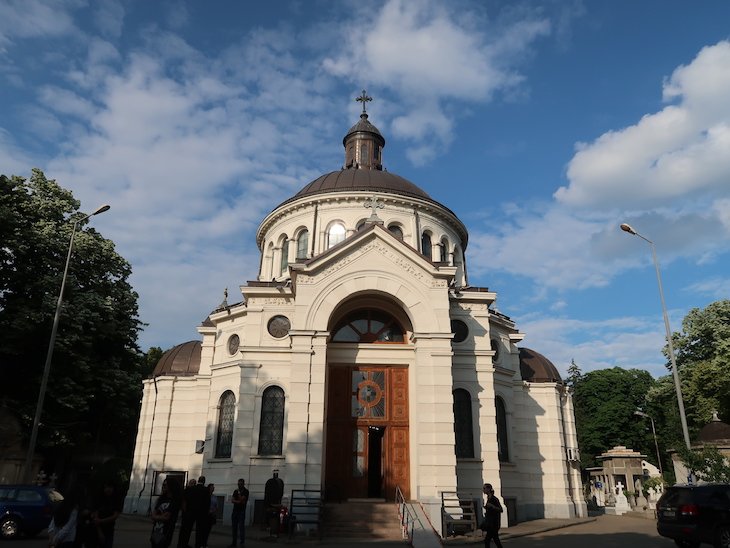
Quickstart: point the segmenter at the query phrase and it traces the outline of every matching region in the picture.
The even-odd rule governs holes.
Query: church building
[[[229,305],[226,298],[197,328],[201,338],[175,346],[164,354],[144,387],[131,480],[124,511],[145,513],[166,476],[177,476],[183,481],[203,475],[216,486],[216,494],[230,496],[241,477],[251,491],[247,516],[249,523],[274,469],[285,482],[285,495],[293,489],[320,489],[327,504],[363,498],[394,500],[398,491],[406,500],[419,501],[436,530],[440,530],[442,492],[460,492],[480,499],[482,483],[490,482],[506,507],[504,524],[539,518],[569,518],[588,514],[582,494],[572,399],[555,366],[539,352],[517,346],[524,337],[512,320],[494,308],[496,292],[469,284],[465,255],[469,232],[457,215],[407,179],[385,170],[383,162],[384,137],[368,118],[365,92],[360,120],[344,135],[344,166],[315,179],[265,216],[255,235],[261,255],[258,278],[241,286],[242,301]],[[230,520],[228,497],[223,515]]]

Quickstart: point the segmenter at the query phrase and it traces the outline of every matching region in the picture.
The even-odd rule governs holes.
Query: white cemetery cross
[[[623,492],[624,487],[621,481],[619,481],[616,486],[617,493],[616,498],[615,510],[617,515],[620,515],[631,510],[626,496]]]

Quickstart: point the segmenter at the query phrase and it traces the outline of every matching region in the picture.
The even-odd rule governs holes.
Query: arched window
[[[346,230],[344,226],[340,223],[336,223],[331,226],[328,231],[328,244],[327,242],[328,249],[341,242],[344,241],[346,234]]]
[[[308,231],[305,229],[300,232],[297,241],[297,250],[296,259],[303,259],[307,258],[308,254]]]
[[[341,321],[333,331],[332,342],[379,343],[404,343],[404,330],[395,318],[384,312],[372,309],[363,309],[353,312]]]
[[[388,230],[396,237],[402,240],[404,236],[402,230],[399,226],[395,225],[389,225]]]
[[[455,449],[457,458],[474,458],[473,429],[472,414],[471,395],[466,389],[457,389],[453,391],[453,409],[454,419]]]
[[[220,397],[218,423],[216,436],[215,455],[216,458],[230,458],[231,456],[233,429],[235,417],[235,411],[236,403],[234,394],[230,391],[227,391]]]
[[[284,406],[285,401],[283,389],[277,386],[270,386],[264,392],[262,398],[261,416],[260,423],[258,455],[281,455],[283,446]]]
[[[448,262],[448,249],[449,247],[448,240],[445,238],[440,241],[439,247],[439,261],[443,263]]]
[[[281,274],[285,274],[287,272],[289,261],[288,257],[289,253],[289,240],[285,237],[283,241],[282,240],[281,251],[280,270]]]
[[[422,234],[421,247],[421,251],[424,256],[430,260],[432,257],[432,244],[430,234],[425,232]]]
[[[505,405],[501,397],[495,397],[497,431],[498,453],[498,458],[500,462],[505,462],[509,461],[509,454],[507,428],[507,423]]]

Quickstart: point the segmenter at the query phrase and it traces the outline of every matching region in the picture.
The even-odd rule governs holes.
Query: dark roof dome
[[[295,199],[316,194],[330,192],[370,191],[397,194],[432,200],[429,195],[415,184],[400,176],[384,171],[364,169],[344,169],[324,174],[308,184],[292,198]]]
[[[379,130],[368,120],[368,116],[366,112],[362,112],[360,119],[356,124],[351,127],[343,139],[343,145],[347,143],[348,139],[352,134],[360,132],[367,132],[378,136],[382,147],[385,143],[385,140]]]
[[[730,425],[720,420],[716,412],[713,412],[713,417],[711,422],[706,425],[701,429],[697,440],[702,443],[710,443],[730,440]]]
[[[553,382],[562,383],[561,377],[557,369],[550,360],[541,354],[528,348],[519,348],[520,368],[521,376],[524,381],[542,383],[551,383]]]
[[[196,375],[199,371],[201,359],[201,349],[202,345],[200,341],[189,341],[178,345],[165,352],[157,364],[152,375],[154,377],[166,375],[189,376]]]

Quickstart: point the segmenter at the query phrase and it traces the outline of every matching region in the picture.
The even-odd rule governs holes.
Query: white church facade
[[[263,499],[264,484],[276,468],[286,489],[321,489],[327,502],[368,498],[393,500],[398,488],[406,499],[420,502],[436,529],[440,530],[441,493],[457,491],[479,497],[483,482],[490,482],[506,504],[512,521],[583,516],[587,513],[582,494],[572,400],[555,367],[544,356],[518,345],[523,337],[511,319],[492,308],[497,293],[469,285],[464,255],[468,240],[467,229],[457,216],[414,184],[382,168],[382,151],[386,141],[364,112],[344,138],[345,167],[319,177],[276,208],[262,221],[256,235],[261,257],[258,279],[241,286],[242,302],[229,305],[226,300],[199,325],[200,340],[183,343],[165,353],[150,379],[145,380],[132,474],[124,511],[146,512],[165,474],[189,478],[205,475],[219,494],[231,494],[238,478],[244,478],[251,492],[247,519],[252,520],[254,501]]]

